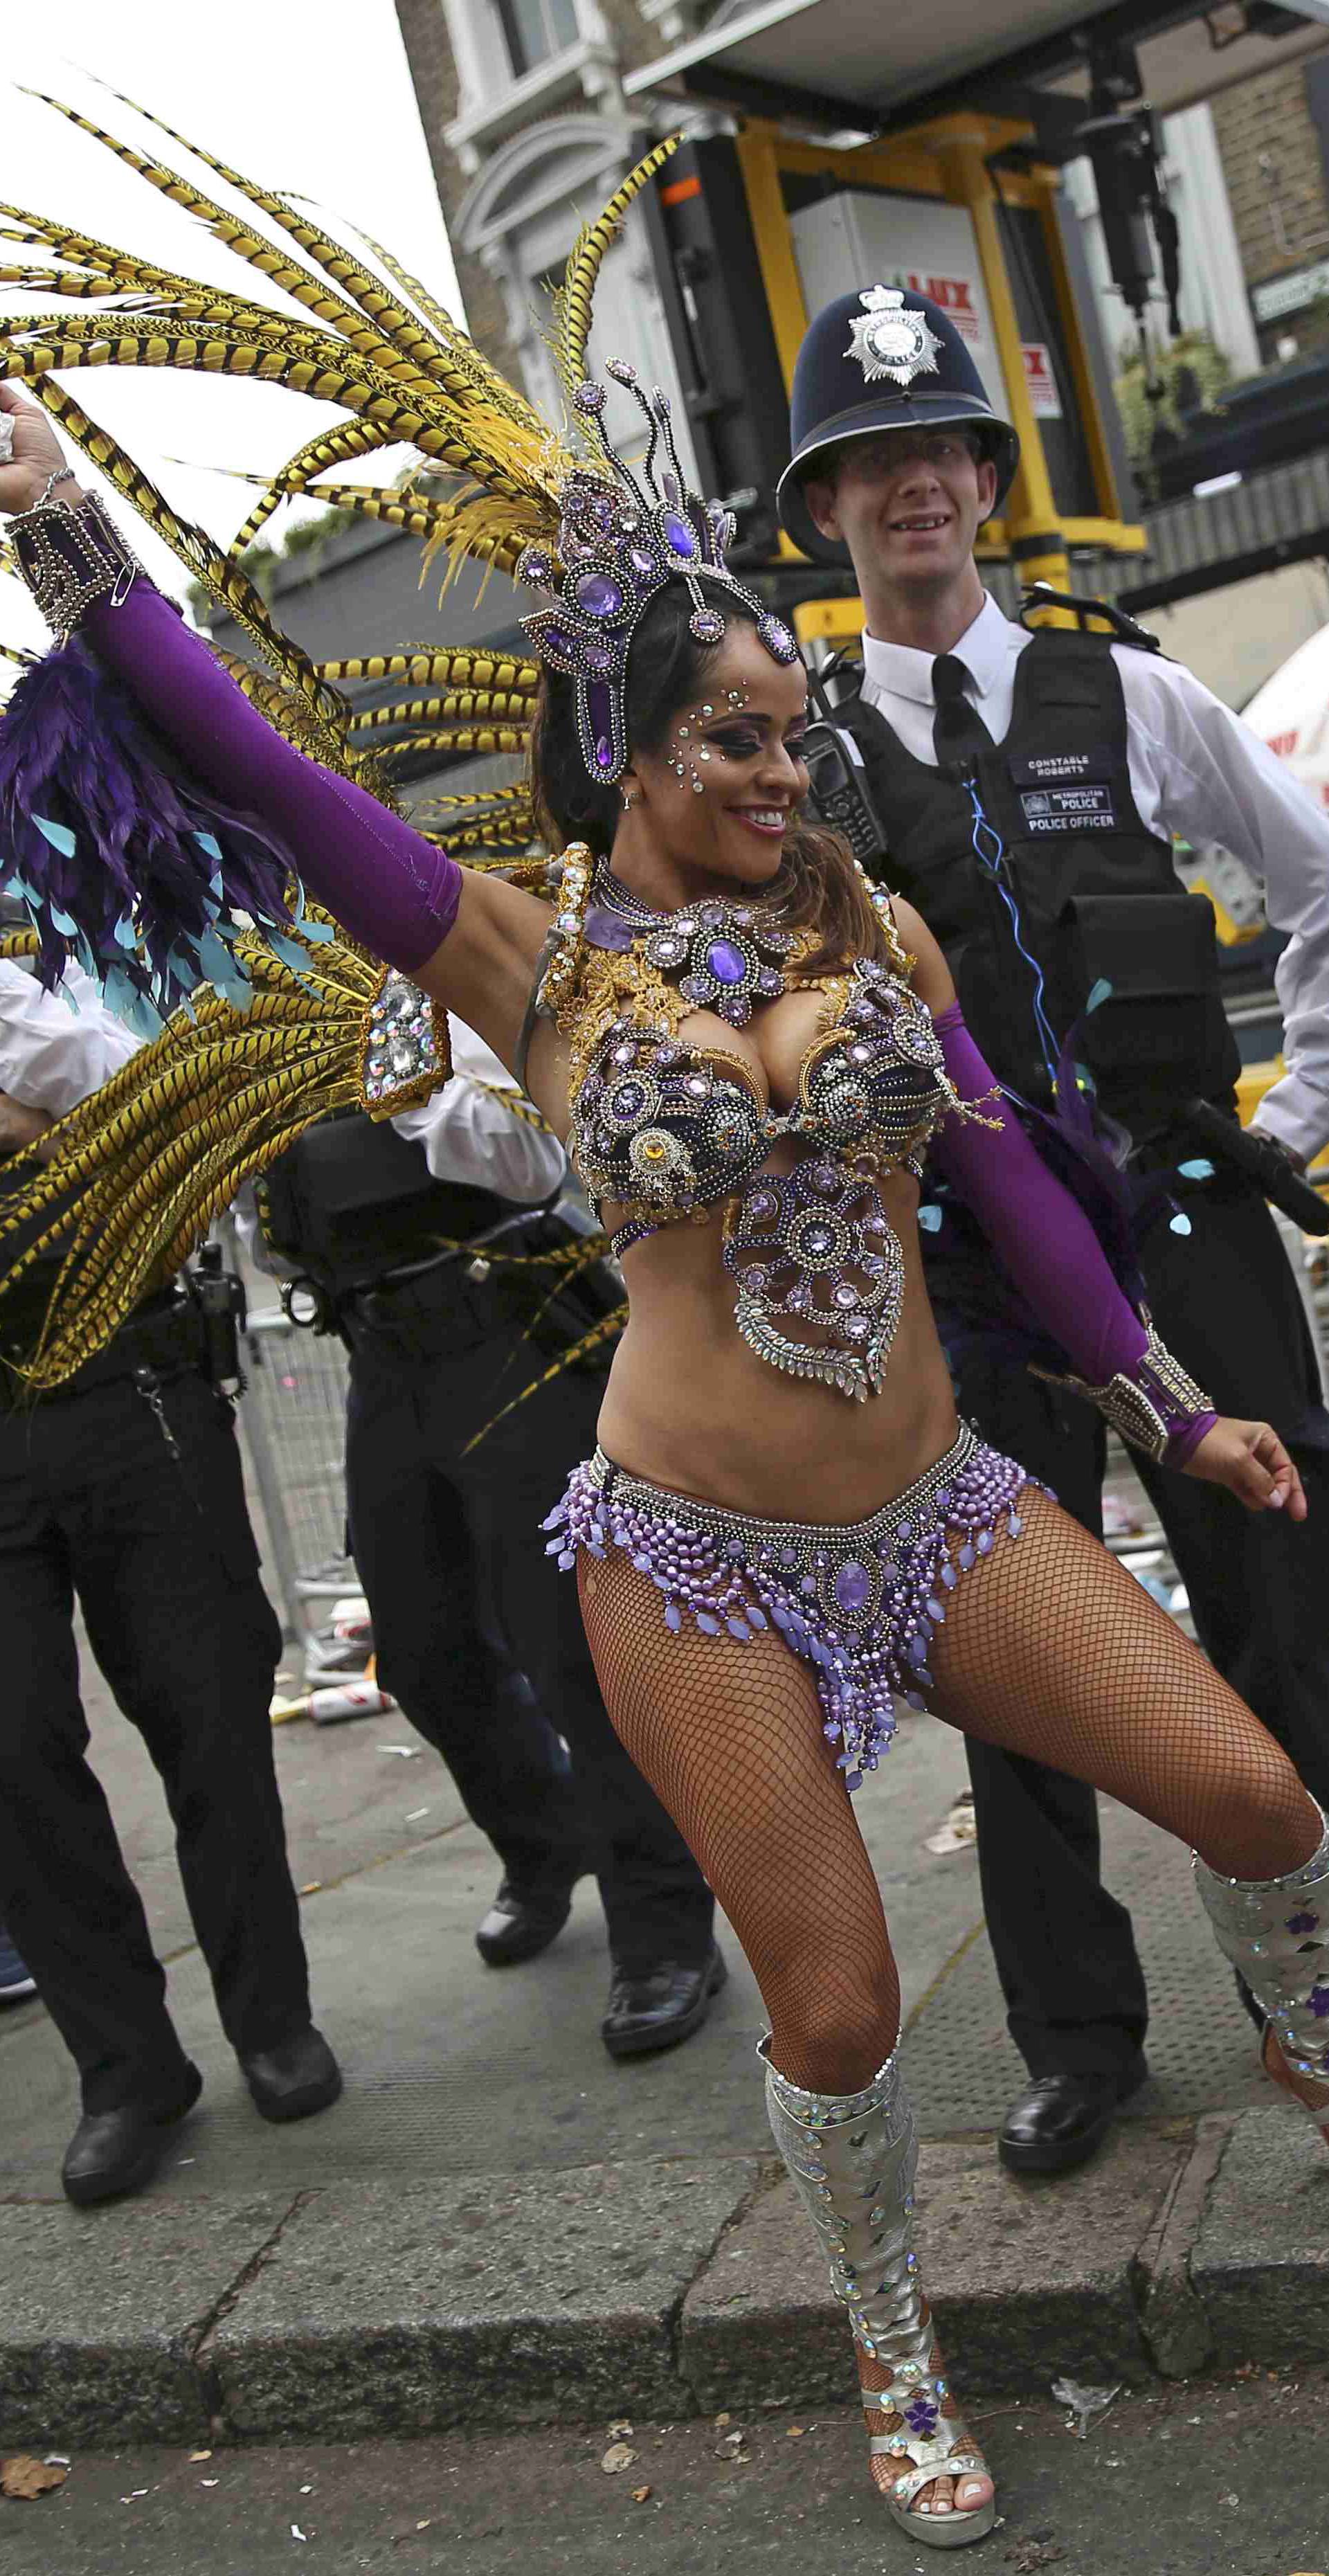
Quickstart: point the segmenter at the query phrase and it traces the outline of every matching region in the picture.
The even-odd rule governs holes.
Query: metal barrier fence
[[[246,1388],[237,1412],[251,1491],[262,1519],[266,1559],[279,1600],[287,1642],[302,1653],[332,1600],[359,1587],[347,1549],[344,1455],[348,1368],[341,1342],[292,1325],[278,1308],[251,1312],[244,1335]]]

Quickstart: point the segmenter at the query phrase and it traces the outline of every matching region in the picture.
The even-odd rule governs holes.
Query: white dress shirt
[[[1263,880],[1267,918],[1290,938],[1274,972],[1283,1018],[1286,1073],[1265,1095],[1255,1123],[1309,1159],[1329,1140],[1329,818],[1266,744],[1182,665],[1138,648],[1114,643],[1111,652],[1121,678],[1126,711],[1129,780],[1141,821],[1149,831],[1195,843],[1217,842],[1243,860]],[[919,760],[934,763],[932,654],[864,636],[864,693]],[[969,672],[968,694],[998,746],[1012,723],[1017,657],[1033,639],[985,594],[984,606],[952,651]]]
[[[24,965],[0,957],[0,1090],[22,1105],[59,1119],[100,1087],[143,1043],[104,1005],[97,984],[75,965],[66,966],[58,991],[46,993]]]
[[[423,1146],[431,1173],[442,1181],[481,1187],[520,1204],[538,1204],[558,1189],[568,1169],[562,1147],[555,1138],[515,1114],[505,1101],[521,1099],[519,1088],[500,1061],[465,1023],[453,1017],[449,1022],[455,1076],[423,1106],[402,1112],[391,1123],[402,1136]]]

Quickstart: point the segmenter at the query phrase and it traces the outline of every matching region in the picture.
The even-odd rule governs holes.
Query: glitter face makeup
[[[709,745],[699,740],[700,728],[715,718],[719,711],[714,701],[707,701],[691,709],[679,723],[669,741],[666,752],[668,764],[681,783],[690,784],[693,793],[703,793],[708,782],[701,772],[700,764],[709,764],[715,755],[729,757],[722,745]],[[730,712],[739,713],[749,705],[749,694],[745,688],[730,688],[722,694]]]

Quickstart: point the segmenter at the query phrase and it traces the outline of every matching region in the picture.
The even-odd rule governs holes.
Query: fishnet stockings
[[[658,1589],[620,1550],[578,1562],[582,1612],[604,1700],[617,1731],[686,1838],[749,1958],[772,2026],[772,2061],[796,2085],[846,2093],[866,2084],[896,2044],[899,1985],[875,1875],[827,1743],[812,1673],[769,1629],[746,1643],[665,1628]],[[1193,1845],[1217,1871],[1249,1879],[1283,1874],[1308,1860],[1320,1837],[1320,1816],[1283,1751],[1180,1630],[1109,1553],[1032,1486],[1019,1502],[1025,1534],[996,1548],[949,1596],[947,1621],[932,1643],[930,1706],[944,1721],[1012,1751],[1079,1775]],[[917,2500],[929,2510],[973,2509],[991,2492],[986,2479],[937,2480]],[[886,2386],[890,2372],[859,2351],[860,2380],[867,2389]],[[888,2490],[892,2465],[878,2457],[873,2480]],[[889,2432],[900,2420],[876,2414],[870,2429]]]
[[[659,1591],[620,1550],[580,1564],[582,1610],[604,1700],[617,1731],[682,1831],[746,1952],[771,2018],[773,2062],[796,2085],[841,2093],[865,2084],[896,2043],[899,1987],[875,1876],[823,1733],[813,1674],[770,1629],[745,1643],[664,1628]],[[932,1709],[947,1722],[1017,1753],[1077,1774],[1193,1845],[1216,1871],[1251,1879],[1282,1874],[1307,1860],[1319,1840],[1319,1815],[1287,1757],[1196,1648],[1112,1556],[1032,1486],[1019,1505],[1026,1526],[958,1584],[930,1653]]]

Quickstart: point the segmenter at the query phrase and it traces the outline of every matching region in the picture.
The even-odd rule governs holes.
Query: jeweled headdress
[[[587,769],[595,780],[610,784],[622,774],[628,758],[624,709],[627,659],[636,625],[661,589],[671,582],[685,583],[693,602],[689,631],[703,645],[722,641],[726,620],[706,591],[718,587],[740,601],[754,620],[759,639],[777,663],[796,660],[799,646],[787,625],[735,577],[724,559],[736,529],[733,515],[720,501],[706,501],[686,487],[674,436],[669,398],[658,386],[647,393],[629,363],[610,358],[605,371],[633,394],[648,424],[649,439],[639,481],[614,450],[605,428],[606,390],[593,380],[577,386],[573,403],[616,479],[610,484],[601,471],[575,471],[562,487],[556,557],[540,545],[525,548],[517,563],[518,578],[553,591],[557,604],[521,620],[540,658],[575,680],[579,741]]]

